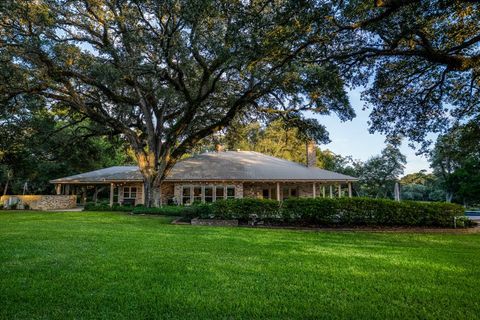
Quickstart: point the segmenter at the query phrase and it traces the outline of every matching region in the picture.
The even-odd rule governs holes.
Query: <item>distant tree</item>
[[[432,173],[426,173],[426,170],[422,170],[418,172],[406,175],[400,179],[401,187],[401,198],[405,200],[432,201],[444,201],[445,199],[443,188],[442,188],[440,179]]]
[[[359,195],[378,198],[392,198],[395,182],[397,182],[400,176],[403,174],[406,162],[406,157],[399,151],[400,141],[397,139],[391,139],[387,142],[387,146],[382,151],[380,155],[372,157],[359,167]]]
[[[446,201],[449,202],[453,200],[465,204],[475,202],[480,203],[480,126],[477,121],[473,121],[466,124],[457,126],[453,128],[446,134],[439,136],[431,155],[431,165],[435,173],[440,179],[446,195]]]
[[[65,114],[64,110],[47,108],[42,100],[32,99],[23,102],[19,105],[31,104],[28,108],[15,108],[15,113],[0,115],[0,179],[0,184],[3,188],[3,193],[22,193],[26,184],[28,193],[48,193],[53,191],[53,187],[48,181],[54,178],[65,176],[113,165],[125,164],[131,162],[126,154],[124,142],[116,138],[98,137],[100,128],[83,117]]]
[[[316,121],[304,119],[298,111],[310,110],[319,114],[337,113],[343,121],[355,115],[349,104],[338,69],[334,64],[314,58],[328,51],[331,27],[324,18],[330,8],[324,2],[287,0],[268,2],[213,0],[188,1],[184,0],[150,1],[118,0],[68,0],[4,0],[0,5],[0,96],[8,103],[23,94],[35,94],[43,97],[51,104],[61,104],[105,126],[126,139],[133,150],[144,179],[147,206],[152,204],[154,186],[158,186],[178,159],[188,152],[202,139],[228,126],[237,114],[278,114],[305,124],[314,139],[324,139],[314,133],[324,132]]]

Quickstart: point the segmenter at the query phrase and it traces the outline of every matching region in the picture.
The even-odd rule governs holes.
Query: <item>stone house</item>
[[[196,201],[203,202],[213,202],[219,199],[240,198],[245,197],[275,199],[279,201],[291,197],[331,197],[352,196],[352,190],[351,183],[358,179],[353,177],[315,167],[316,157],[314,145],[308,144],[307,149],[307,161],[306,165],[250,151],[221,151],[199,154],[180,161],[176,164],[155,194],[155,204],[180,204],[187,205]],[[72,190],[85,190],[89,188],[110,187],[110,204],[144,204],[144,189],[142,176],[137,166],[116,166],[94,171],[57,179],[50,181],[56,185],[57,194],[67,194],[76,193]]]

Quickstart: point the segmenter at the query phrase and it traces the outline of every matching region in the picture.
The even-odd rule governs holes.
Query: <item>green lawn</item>
[[[157,318],[161,319],[264,318],[304,319],[323,318],[371,318],[472,319],[480,317],[480,234],[430,234],[347,232],[314,232],[237,228],[198,227],[171,225],[169,218],[131,216],[119,213],[102,213],[72,212],[66,213],[0,212],[0,319],[118,319]]]

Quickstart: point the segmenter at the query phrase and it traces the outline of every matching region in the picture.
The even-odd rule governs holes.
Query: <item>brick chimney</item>
[[[309,167],[316,167],[316,144],[314,140],[309,140],[306,144],[306,166]]]

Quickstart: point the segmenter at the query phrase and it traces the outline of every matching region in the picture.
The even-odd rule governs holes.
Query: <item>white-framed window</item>
[[[298,191],[297,187],[287,186],[288,187],[283,187],[282,192],[283,190],[283,195],[282,199],[285,199],[283,200],[293,197],[298,197]]]
[[[182,191],[182,204],[191,204],[191,187],[189,186],[183,186]]]
[[[235,198],[235,187],[233,186],[227,186],[226,189],[226,197],[227,199],[231,199]]]
[[[204,199],[206,203],[210,203],[214,201],[214,197],[213,196],[214,190],[213,186],[205,186],[204,189]]]
[[[196,202],[204,202],[208,203],[224,199],[231,199],[236,198],[236,190],[235,186],[207,185],[203,186],[193,185],[183,185],[181,188],[181,203],[185,205],[193,204],[191,203]]]
[[[202,202],[202,187],[200,186],[194,186],[193,189],[193,201],[196,202]]]
[[[225,198],[225,190],[224,186],[216,186],[215,189],[215,200],[220,200]]]
[[[138,188],[134,186],[124,186],[123,189],[123,198],[126,199],[136,199],[137,197]]]

